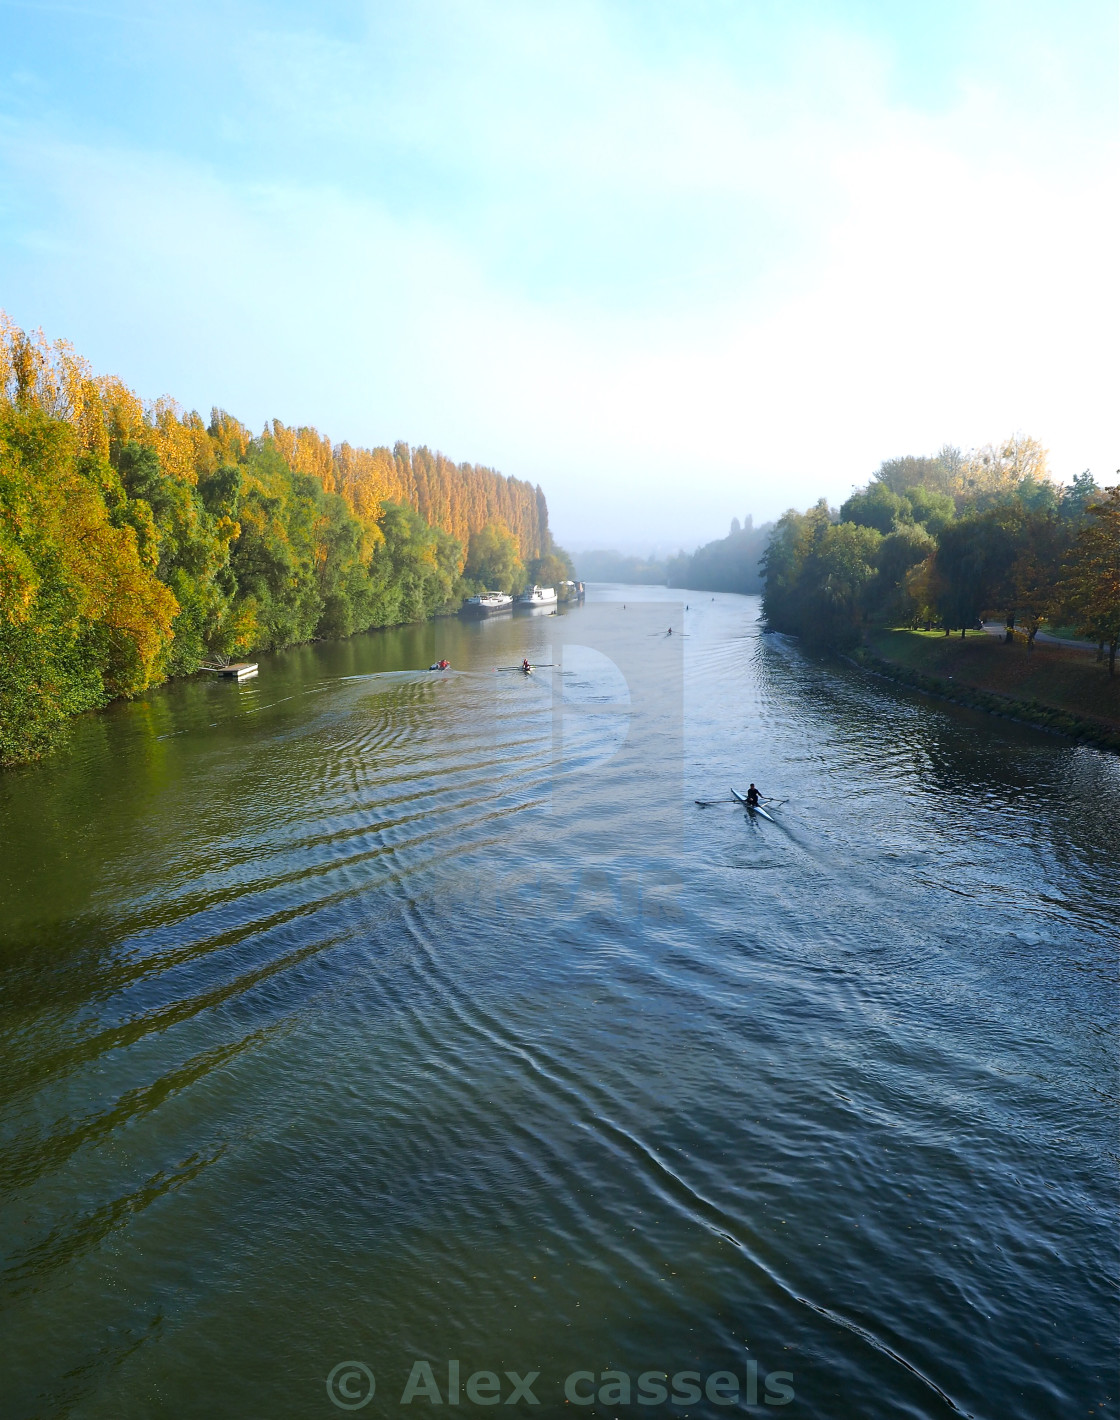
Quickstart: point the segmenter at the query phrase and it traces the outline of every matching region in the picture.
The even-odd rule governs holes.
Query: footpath
[[[1035,644],[1045,644],[1068,647],[1093,651],[1095,656],[1097,648],[1093,642],[1066,637],[1061,637],[1039,630],[1035,636]],[[998,637],[1002,640],[1006,637],[1006,623],[996,621],[985,621],[981,627],[987,634]]]
[[[1096,661],[1096,647],[1041,634],[1030,649],[1020,641],[1005,644],[1001,628],[992,624],[964,636],[902,629],[870,631],[852,657],[867,670],[940,698],[1066,735],[1078,741],[1120,751],[1120,675],[1109,678],[1107,666]]]

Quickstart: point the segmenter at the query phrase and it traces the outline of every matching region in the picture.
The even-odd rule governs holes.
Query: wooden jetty
[[[241,681],[258,675],[258,663],[240,662],[214,668],[216,673],[222,677],[235,679]]]

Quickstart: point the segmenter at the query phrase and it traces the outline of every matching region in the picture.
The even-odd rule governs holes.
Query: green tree
[[[136,528],[142,552],[150,546],[155,550],[155,566],[160,580],[173,591],[179,606],[172,643],[165,650],[161,670],[166,676],[195,672],[208,656],[222,652],[234,585],[228,575],[231,542],[241,530],[227,514],[211,514],[197,487],[164,475],[155,446],[130,440],[114,450],[114,460],[127,500],[116,510],[116,518]]]
[[[861,624],[867,612],[877,573],[876,563],[883,536],[875,529],[850,523],[834,523],[826,502],[822,500],[804,515],[793,510],[786,513],[776,526],[763,561],[766,583],[763,601],[764,615],[774,628],[798,635],[811,643],[838,647],[852,644],[859,637]]]
[[[244,470],[239,511],[240,535],[232,550],[231,563],[237,580],[237,601],[246,629],[244,633],[253,649],[269,650],[311,640],[323,611],[315,558],[316,493],[322,494],[322,485],[309,476],[294,475],[273,443],[266,438],[251,445]]]
[[[316,638],[339,638],[368,627],[373,621],[375,600],[368,565],[368,538],[362,525],[352,516],[342,496],[324,492],[318,501],[315,535],[315,552],[320,608],[315,630]]]
[[[809,639],[836,647],[852,645],[859,638],[861,623],[865,620],[874,591],[878,557],[883,538],[876,529],[849,523],[839,523],[828,528],[813,551],[808,568],[819,610],[817,620],[810,624]]]
[[[954,519],[956,511],[954,501],[950,495],[918,485],[908,490],[905,495],[912,521],[921,525],[935,537]]]
[[[1080,523],[1086,515],[1089,505],[1099,500],[1102,491],[1096,484],[1092,474],[1088,469],[1073,478],[1069,486],[1062,491],[1059,508],[1062,518],[1070,522]]]
[[[762,570],[764,579],[763,612],[768,624],[778,630],[801,636],[812,622],[811,590],[806,572],[811,554],[832,523],[832,515],[826,500],[822,499],[804,514],[790,508],[775,526],[762,559]]]
[[[570,565],[565,558],[554,550],[540,557],[531,560],[528,569],[528,579],[530,584],[534,585],[559,587],[561,583],[570,576]]]
[[[371,562],[371,575],[374,592],[374,625],[383,626],[414,622],[451,608],[461,561],[461,544],[449,534],[429,526],[419,513],[406,505],[390,503],[385,505],[380,526],[383,540],[375,550]]]
[[[997,610],[1003,611],[1010,627],[1013,622],[1013,584],[1009,575],[1017,553],[1016,536],[1022,516],[1021,510],[1013,507],[999,507],[960,519],[943,529],[935,560],[938,611],[946,631],[959,628],[963,637],[966,629],[975,625],[984,614]]]
[[[961,462],[960,450],[947,446],[935,457],[908,455],[884,461],[875,476],[875,480],[897,494],[907,493],[912,488],[923,487],[936,492],[951,493]]]
[[[914,524],[904,524],[886,536],[879,547],[876,559],[877,578],[873,593],[876,610],[884,621],[912,625],[923,618],[924,607],[917,601],[908,580],[911,569],[923,563],[936,552],[937,542],[924,528]]]
[[[508,593],[523,585],[525,581],[525,570],[520,560],[516,539],[503,522],[491,522],[479,531],[472,533],[469,539],[464,577],[480,590],[497,590]]]
[[[885,535],[893,531],[896,525],[910,517],[911,509],[908,500],[892,490],[888,485],[882,482],[873,482],[868,488],[854,493],[840,508],[840,521],[873,528]]]

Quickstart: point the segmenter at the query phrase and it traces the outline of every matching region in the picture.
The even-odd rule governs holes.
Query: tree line
[[[206,421],[166,398],[145,404],[115,376],[96,376],[67,343],[27,334],[0,313],[0,764],[35,758],[56,745],[68,717],[218,660],[425,618],[457,609],[464,597],[484,588],[510,591],[530,580],[561,581],[571,565],[549,537],[547,504],[540,487],[418,447],[362,449],[274,421],[258,436],[220,408]]]
[[[589,581],[614,582],[637,585],[667,585],[667,562],[652,556],[645,558],[612,550],[600,549],[578,553],[579,572],[582,578]]]
[[[703,545],[690,555],[682,552],[666,565],[668,586],[747,594],[759,593],[763,586],[761,564],[773,526],[768,523],[755,527],[752,515],[748,514],[742,524],[733,517],[728,536]]]
[[[1087,471],[1063,487],[1050,478],[1045,450],[1033,438],[1018,436],[966,455],[949,446],[933,457],[908,457],[885,461],[868,486],[855,492],[835,513],[823,499],[805,513],[790,509],[776,524],[763,559],[765,617],[771,626],[822,646],[853,646],[868,622],[964,632],[989,616],[1004,620],[1009,640],[1019,633],[1031,644],[1043,622],[1069,628],[1096,642],[1113,675],[1120,638],[1120,486],[1100,489]]]
[[[773,524],[767,523],[755,528],[752,516],[748,514],[743,522],[733,517],[728,536],[703,545],[691,554],[681,551],[674,557],[663,559],[652,556],[645,558],[604,550],[588,551],[579,555],[580,574],[588,580],[742,593],[759,593],[762,589],[761,563]]]

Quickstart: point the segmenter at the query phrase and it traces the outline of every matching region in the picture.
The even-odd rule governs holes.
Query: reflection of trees
[[[980,795],[986,809],[1018,809],[1025,803],[1040,806],[1060,824],[1068,823],[1064,806],[1070,793],[1078,799],[1088,763],[1100,766],[1093,782],[1112,784],[1113,758],[1093,750],[1081,750],[1029,726],[999,720],[985,712],[957,706],[903,686],[888,683],[833,658],[814,659],[798,651],[779,652],[761,640],[755,664],[764,687],[787,704],[807,706],[810,716],[821,718],[824,734],[804,726],[805,742],[830,741],[844,745],[846,758],[854,756],[854,773],[862,775],[886,760],[907,776],[920,792],[966,802]]]

